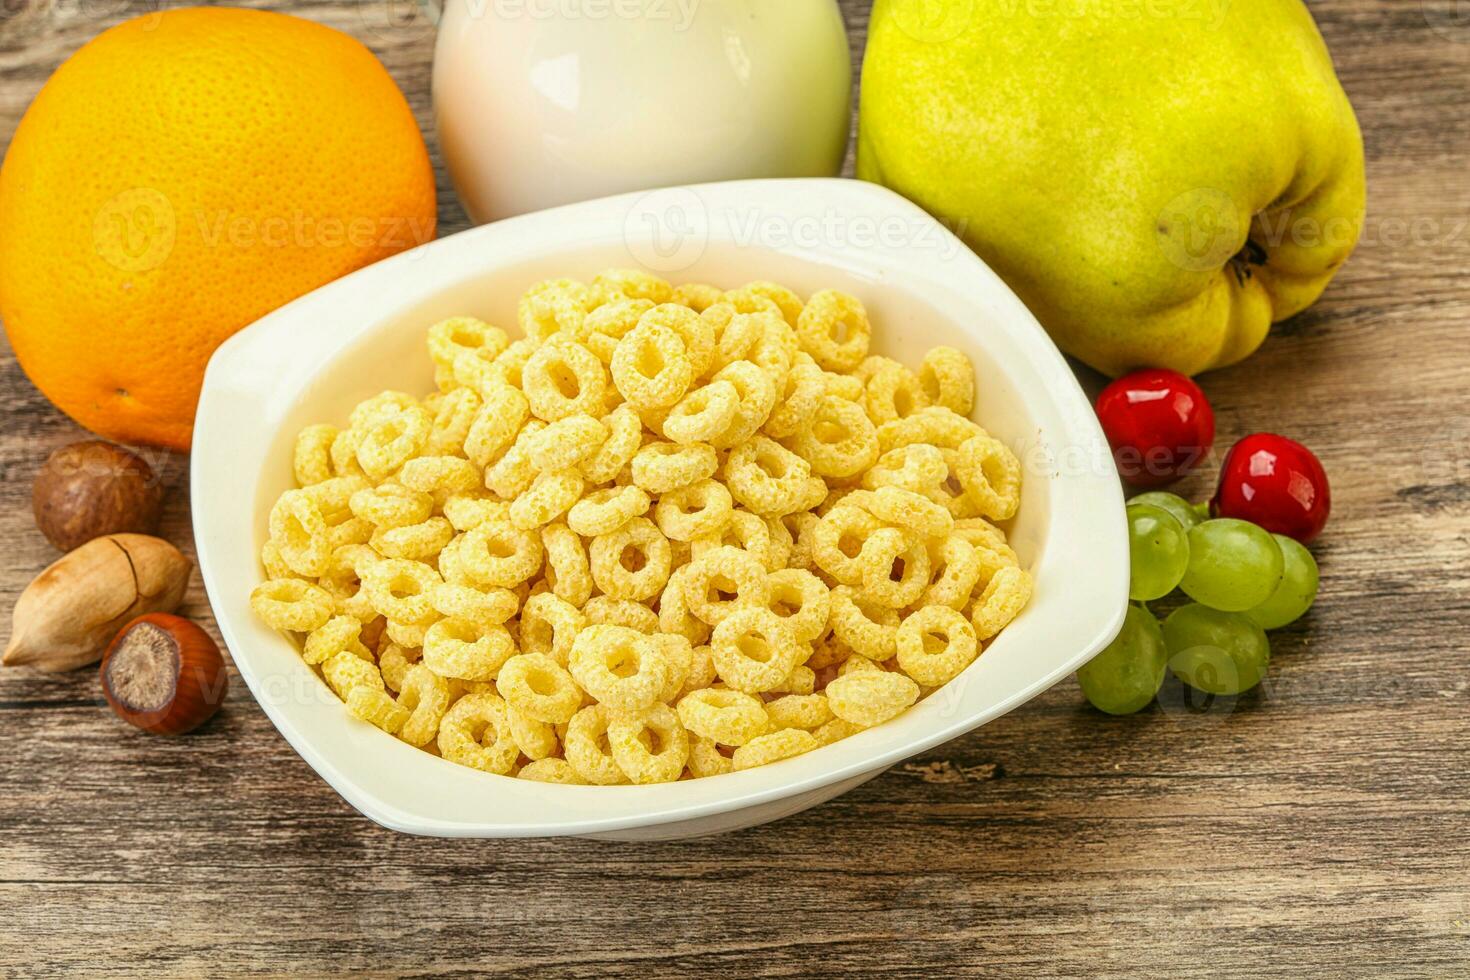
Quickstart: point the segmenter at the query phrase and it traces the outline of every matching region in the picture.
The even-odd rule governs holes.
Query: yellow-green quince
[[[1111,375],[1146,365],[1192,373],[1236,362],[1258,348],[1271,325],[1315,302],[1358,239],[1365,205],[1363,149],[1356,119],[1311,16],[1300,0],[878,0],[873,9],[861,87],[858,177],[888,185],[945,221],[1016,290],[1063,349]]]

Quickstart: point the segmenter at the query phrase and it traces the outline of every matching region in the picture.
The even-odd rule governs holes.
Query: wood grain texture
[[[1451,0],[1325,0],[1312,4],[1365,130],[1371,199],[1366,240],[1320,304],[1288,324],[1247,364],[1208,376],[1223,445],[1262,427],[1291,434],[1317,448],[1334,480],[1334,519],[1319,549],[1323,594],[1307,620],[1277,634],[1270,681],[1232,706],[1195,713],[1173,687],[1144,715],[1113,720],[1088,709],[1071,680],[989,726],[917,758],[827,805],[775,824],[720,838],[648,846],[566,841],[436,841],[391,834],[357,815],[287,747],[237,678],[224,711],[198,735],[170,742],[127,730],[104,707],[94,674],[0,673],[0,975],[175,976],[358,972],[376,975],[901,977],[958,974],[1100,977],[1470,977],[1470,673],[1470,418],[1466,260],[1470,253],[1469,28]],[[47,451],[81,435],[29,385],[6,346],[0,350],[0,606],[54,556],[29,517],[29,482]],[[98,30],[156,5],[116,0],[0,1],[0,140],[56,65]],[[352,32],[376,51],[406,91],[433,146],[427,93],[433,28],[408,0],[302,1],[274,5]],[[165,534],[189,544],[186,461],[159,457],[171,491]],[[439,168],[442,231],[467,225]],[[868,4],[845,0],[857,63]],[[184,611],[210,623],[197,582]]]

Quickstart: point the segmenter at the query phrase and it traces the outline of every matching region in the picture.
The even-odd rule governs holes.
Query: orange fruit
[[[42,89],[18,126],[0,172],[0,315],[23,370],[53,403],[93,432],[118,441],[188,449],[204,368],[213,350],[235,331],[305,292],[379,259],[433,238],[436,212],[433,171],[420,133],[402,93],[367,47],[338,31],[292,16],[246,9],[194,8],[147,14],[101,33],[63,64]]]

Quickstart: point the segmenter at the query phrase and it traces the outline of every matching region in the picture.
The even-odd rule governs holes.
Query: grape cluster
[[[1119,637],[1078,672],[1078,681],[1091,704],[1109,714],[1129,714],[1144,708],[1155,698],[1167,669],[1187,685],[1210,694],[1234,696],[1259,684],[1269,663],[1270,647],[1265,631],[1285,626],[1303,615],[1313,604],[1318,586],[1318,568],[1310,552],[1294,538],[1270,533],[1250,521],[1228,518],[1212,519],[1182,498],[1167,492],[1148,492],[1132,498],[1127,509],[1130,544],[1130,606]],[[1191,601],[1174,609],[1161,623],[1144,604],[1168,596],[1177,588]]]

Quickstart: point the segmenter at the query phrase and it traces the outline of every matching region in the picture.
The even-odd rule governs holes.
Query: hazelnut
[[[52,453],[35,478],[32,495],[33,511],[38,528],[55,547],[68,552],[99,536],[121,532],[152,533],[158,527],[164,489],[149,465],[137,455],[105,441],[84,441],[65,446]]]
[[[192,731],[210,719],[223,701],[228,688],[228,675],[217,645],[201,627],[186,619],[166,613],[151,613],[134,619],[118,633],[105,653],[100,669],[104,696],[119,717],[138,728],[154,734],[177,735]]]

